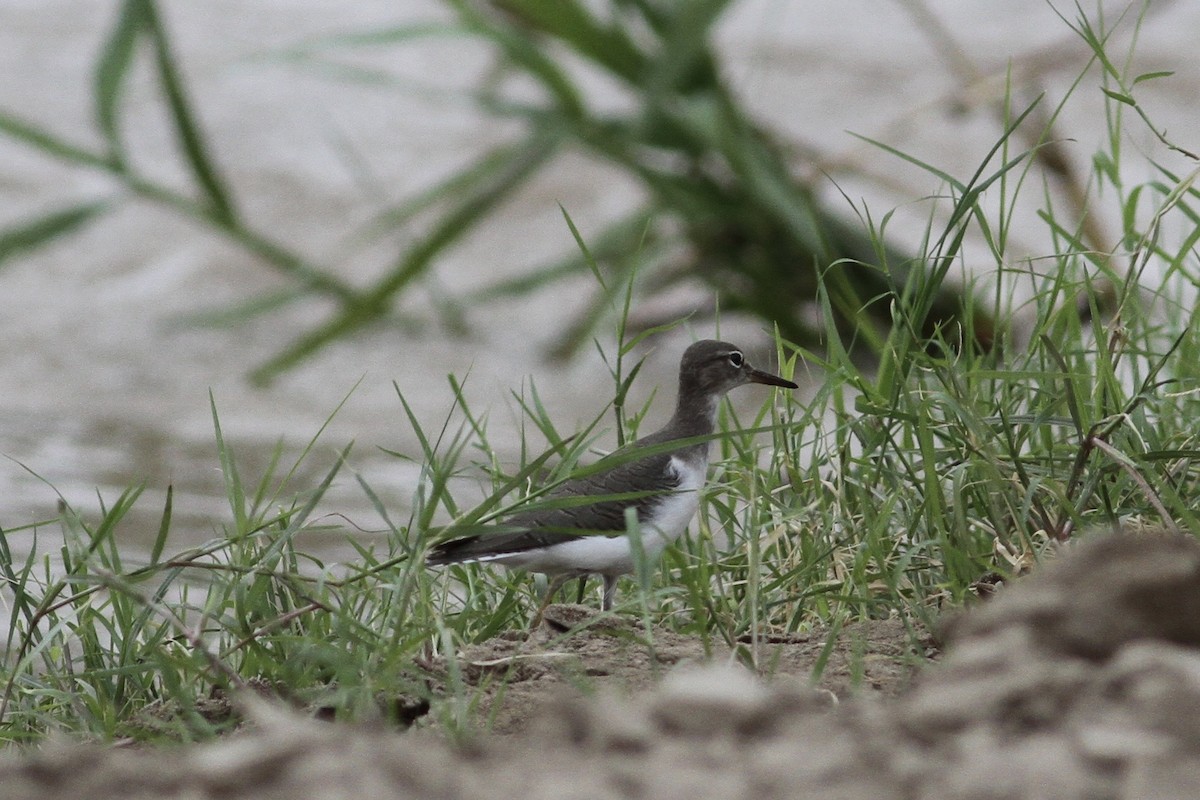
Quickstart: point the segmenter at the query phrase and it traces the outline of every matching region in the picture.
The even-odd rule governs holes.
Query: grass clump
[[[1194,525],[1195,439],[1196,333],[1177,324],[1079,322],[1073,311],[1040,315],[1032,343],[1013,363],[941,346],[914,351],[905,380],[883,385],[880,373],[862,373],[849,358],[827,363],[811,397],[767,402],[748,419],[726,410],[698,522],[643,584],[626,580],[617,598],[620,610],[743,652],[744,657],[769,669],[769,638],[814,628],[834,631],[855,620],[895,615],[928,620],[944,606],[961,604],[981,575],[1024,570],[1050,542],[1110,522]],[[524,400],[529,455],[515,471],[488,445],[486,425],[451,380],[454,410],[432,430],[413,419],[424,471],[405,519],[378,505],[390,533],[382,545],[360,545],[358,563],[334,571],[296,547],[297,534],[327,525],[315,512],[325,488],[344,471],[349,452],[338,453],[323,484],[287,500],[287,478],[275,464],[256,484],[244,485],[228,445],[217,438],[231,504],[224,537],[187,552],[165,556],[171,515],[168,501],[154,552],[137,563],[116,547],[117,532],[139,493],[133,489],[102,508],[97,522],[64,508],[60,522],[65,548],[45,547],[53,532],[41,528],[28,555],[0,551],[10,609],[2,707],[7,739],[25,742],[64,728],[97,737],[206,737],[232,724],[232,717],[210,714],[214,699],[247,685],[340,718],[389,717],[403,721],[431,704],[444,725],[466,725],[477,691],[454,670],[459,647],[524,627],[541,591],[524,576],[476,566],[427,571],[420,559],[426,540],[448,522],[458,527],[487,523],[554,478],[587,468],[611,408],[575,437],[559,432],[530,389]],[[480,484],[486,500],[467,508],[455,497],[464,478]],[[1058,277],[1043,291],[1069,298],[1080,284]],[[803,353],[780,339],[785,374]],[[644,408],[621,412],[632,429]]]

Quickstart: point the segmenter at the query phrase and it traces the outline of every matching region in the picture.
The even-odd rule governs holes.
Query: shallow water
[[[13,528],[54,517],[58,495],[89,515],[134,482],[148,487],[124,544],[139,549],[153,536],[167,485],[176,489],[172,550],[217,536],[229,516],[214,441],[209,391],[247,481],[254,482],[278,440],[293,458],[357,383],[292,486],[298,492],[318,482],[347,441],[357,442],[350,461],[403,521],[418,469],[381,451],[419,452],[392,383],[396,383],[424,428],[438,428],[453,399],[445,375],[467,376],[465,394],[475,412],[489,411],[491,443],[515,458],[519,412],[511,394],[532,382],[565,431],[598,412],[612,392],[606,371],[592,348],[565,366],[543,358],[559,331],[581,308],[590,283],[580,278],[522,299],[463,309],[469,333],[453,334],[434,311],[437,301],[568,252],[575,246],[557,205],[561,202],[587,237],[634,202],[634,188],[593,161],[567,156],[440,264],[436,282],[415,288],[399,307],[406,323],[377,327],[328,349],[264,389],[251,386],[245,375],[328,311],[318,300],[234,328],[208,329],[180,324],[184,314],[229,304],[279,283],[248,255],[158,208],[131,201],[92,227],[35,254],[0,265],[0,454],[0,527]],[[434,182],[512,131],[483,121],[464,104],[384,87],[355,85],[262,54],[307,38],[439,16],[437,3],[312,0],[279,3],[170,0],[162,4],[195,103],[219,164],[246,216],[272,236],[360,281],[385,269],[401,238],[362,249],[347,248],[347,235],[386,204]],[[816,150],[842,190],[877,213],[905,203],[891,229],[903,239],[918,240],[928,208],[912,201],[938,189],[936,180],[860,143],[847,130],[882,139],[965,177],[1000,134],[997,122],[974,92],[958,93],[962,69],[949,67],[900,3],[824,1],[739,4],[720,31],[732,79],[758,114],[785,136]],[[0,8],[0,106],[87,146],[98,146],[89,99],[91,65],[118,4],[96,0],[8,0]],[[1002,76],[1007,62],[1056,100],[1088,59],[1081,45],[1041,0],[942,0],[928,5],[983,72]],[[1175,69],[1177,77],[1145,84],[1139,96],[1157,123],[1184,137],[1194,130],[1199,68],[1192,54],[1200,13],[1197,4],[1159,2],[1141,34],[1141,71]],[[118,190],[103,176],[62,166],[0,137],[0,222],[9,223],[81,198],[110,196]],[[468,87],[488,66],[487,58],[454,39],[358,54],[359,62],[409,81]],[[152,83],[143,69],[128,92],[128,147],[146,174],[184,185]],[[652,340],[653,352],[631,399],[638,403],[660,388],[651,423],[667,416],[677,356],[689,339],[715,333],[702,321]],[[1104,139],[1103,102],[1091,88],[1065,108],[1060,129],[1081,166]],[[319,510],[370,532],[383,526],[347,471]],[[758,321],[725,319],[721,334],[755,348],[770,342]],[[1035,254],[1044,238],[1031,208],[1019,212],[1017,237]],[[708,299],[700,288],[676,296],[669,308],[681,311]],[[339,533],[317,547],[333,559],[349,556]],[[1147,132],[1132,125],[1137,148],[1162,158]],[[1135,158],[1129,177],[1142,180],[1153,173]],[[354,159],[369,165],[369,182]]]

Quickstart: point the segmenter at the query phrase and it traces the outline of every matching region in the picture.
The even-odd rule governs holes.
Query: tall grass
[[[370,240],[384,232],[402,232],[407,242],[384,274],[360,286],[347,279],[334,264],[297,250],[243,211],[237,199],[236,175],[230,175],[202,125],[157,0],[123,0],[92,68],[93,118],[102,146],[87,147],[11,109],[0,109],[0,135],[76,169],[101,172],[111,178],[111,191],[23,220],[0,232],[0,263],[102,221],[104,215],[131,196],[158,205],[242,249],[286,280],[284,288],[225,309],[198,309],[194,320],[231,325],[313,296],[332,302],[332,313],[260,363],[253,377],[266,381],[326,346],[392,314],[403,294],[431,276],[441,258],[491,219],[498,208],[567,152],[586,153],[642,187],[645,199],[595,237],[589,259],[571,253],[552,265],[532,265],[520,275],[442,305],[496,302],[584,272],[589,261],[608,275],[555,349],[560,355],[575,352],[593,337],[623,280],[635,270],[654,275],[648,286],[659,290],[698,276],[723,295],[723,308],[750,312],[771,321],[792,341],[815,347],[824,332],[804,315],[822,281],[836,290],[831,308],[840,335],[864,342],[891,323],[890,299],[910,272],[925,273],[925,259],[897,250],[881,234],[869,235],[820,202],[812,187],[797,178],[795,158],[744,109],[726,82],[713,31],[734,0],[707,0],[678,4],[639,1],[614,3],[605,16],[579,0],[505,0],[489,4],[446,0],[444,19],[324,37],[270,55],[302,68],[325,70],[361,49],[404,48],[422,39],[476,47],[495,60],[491,78],[464,96],[483,116],[517,123],[519,131],[439,183],[380,210],[362,231],[347,231],[347,239]],[[153,180],[123,133],[133,121],[124,101],[125,89],[138,69],[150,71],[159,87],[158,101],[172,126],[186,186]],[[961,315],[967,300],[958,289],[930,277],[925,317],[909,319],[926,332]],[[620,95],[620,104],[593,89],[598,78]],[[973,328],[983,337],[991,328],[990,320],[979,318]],[[354,71],[343,68],[336,79],[353,80]]]
[[[1022,572],[1053,543],[1114,522],[1196,529],[1200,354],[1195,311],[1200,223],[1194,164],[1182,175],[1161,166],[1151,180],[1127,184],[1119,144],[1130,126],[1145,123],[1136,99],[1138,76],[1125,75],[1104,52],[1107,37],[1082,17],[1072,23],[1096,50],[1110,127],[1107,146],[1092,160],[1098,203],[1110,204],[1123,224],[1120,252],[1096,253],[1078,240],[1079,221],[1059,215],[1012,135],[1027,107],[1011,111],[1012,123],[973,175],[961,179],[925,164],[946,182],[940,223],[926,231],[929,261],[940,269],[962,260],[964,241],[980,243],[999,279],[992,309],[1015,322],[989,351],[968,346],[974,332],[947,328],[927,336],[917,323],[934,294],[924,274],[910,273],[896,300],[897,321],[881,334],[882,361],[870,370],[839,345],[836,288],[819,284],[829,350],[817,354],[777,333],[775,343],[782,374],[808,373],[810,392],[777,395],[744,419],[724,408],[708,487],[688,536],[618,594],[619,613],[631,613],[740,651],[746,660],[769,669],[768,636],[892,615],[928,620],[946,606],[963,603],[982,574]],[[231,723],[206,712],[214,698],[248,683],[341,718],[406,717],[426,701],[447,725],[465,725],[475,696],[453,659],[460,646],[524,627],[540,593],[529,577],[476,566],[426,571],[421,556],[430,538],[483,525],[524,503],[538,503],[544,487],[581,469],[635,432],[646,410],[625,404],[632,380],[647,381],[636,358],[638,339],[622,326],[636,297],[632,281],[611,285],[596,271],[619,327],[598,349],[613,376],[612,398],[581,431],[563,431],[532,385],[515,397],[523,415],[523,448],[515,464],[491,447],[485,413],[467,404],[458,379],[449,376],[445,419],[422,421],[398,392],[420,450],[393,456],[421,464],[420,479],[407,508],[388,508],[351,465],[349,447],[337,453],[317,487],[292,486],[295,471],[272,459],[262,475],[247,480],[214,412],[215,447],[231,505],[220,538],[170,556],[171,500],[162,509],[159,537],[148,554],[127,554],[116,546],[127,513],[141,499],[135,487],[90,513],[64,507],[56,528],[38,525],[30,548],[19,553],[0,535],[0,570],[8,615],[0,701],[0,736],[12,742],[36,741],[51,731],[68,730],[103,739],[208,736]],[[371,501],[388,535],[381,545],[358,544],[358,563],[334,570],[302,551],[296,536],[315,529],[341,536],[317,510],[330,483],[349,472]],[[1020,260],[1007,250],[1006,214],[1033,195],[1056,247],[1036,259]],[[1006,292],[1018,280],[1030,299],[1012,310]],[[1114,301],[1107,315],[1096,300],[1101,278]],[[485,500],[465,505],[463,481],[473,483]],[[319,458],[316,436],[302,458]]]

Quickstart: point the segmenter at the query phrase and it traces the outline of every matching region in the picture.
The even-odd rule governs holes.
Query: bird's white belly
[[[599,535],[585,536],[548,547],[498,556],[487,560],[507,566],[548,573],[583,572],[613,575],[632,573],[636,567],[632,542],[627,534]],[[670,464],[680,479],[679,488],[659,501],[652,511],[649,519],[639,520],[642,550],[646,559],[655,560],[668,544],[681,536],[696,512],[699,504],[699,492],[705,482],[707,465],[704,461],[697,464],[672,457]]]

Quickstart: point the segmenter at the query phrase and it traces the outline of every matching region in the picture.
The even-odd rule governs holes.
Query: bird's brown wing
[[[654,506],[678,487],[678,477],[670,466],[671,453],[663,453],[624,461],[607,470],[564,482],[542,498],[552,506],[516,514],[485,533],[439,543],[430,552],[426,562],[432,565],[447,564],[540,548],[587,535],[618,535],[626,530],[625,511],[631,506],[636,508],[640,519],[646,520]]]

